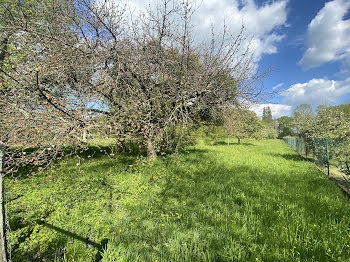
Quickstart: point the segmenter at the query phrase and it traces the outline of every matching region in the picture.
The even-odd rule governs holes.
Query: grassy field
[[[162,155],[153,163],[146,162],[143,157],[132,155],[115,155],[99,150],[91,157],[92,151],[85,153],[80,160],[76,157],[65,160],[55,165],[52,169],[39,172],[27,177],[7,178],[6,183],[8,213],[11,229],[12,261],[140,261],[144,262],[181,261],[334,261],[344,262],[350,261],[350,202],[342,194],[336,185],[310,163],[304,161],[281,140],[268,140],[262,141],[246,140],[240,145],[235,144],[228,146],[223,143],[213,146],[201,143],[178,155]]]

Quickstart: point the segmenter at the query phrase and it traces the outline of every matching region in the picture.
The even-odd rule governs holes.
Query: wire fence
[[[318,166],[322,167],[326,167],[328,175],[330,174],[330,167],[334,167],[346,175],[350,175],[350,145],[348,140],[344,139],[318,138],[310,138],[290,137],[286,137],[282,139],[298,153],[305,158],[313,162]]]

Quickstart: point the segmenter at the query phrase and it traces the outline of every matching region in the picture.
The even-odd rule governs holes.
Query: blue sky
[[[336,1],[311,0],[306,2],[301,0],[289,0],[286,7],[287,19],[281,30],[285,36],[280,42],[276,43],[277,53],[263,55],[258,65],[262,68],[272,67],[274,71],[265,79],[264,84],[268,89],[275,87],[275,90],[287,90],[271,99],[270,103],[275,117],[282,115],[290,115],[294,107],[301,103],[308,103],[315,107],[319,104],[333,105],[342,103],[350,99],[350,19],[349,11],[350,5],[350,0]],[[255,108],[258,114],[261,115],[263,105]],[[272,3],[264,1],[259,1],[258,5]]]
[[[239,31],[242,20],[245,26],[247,34],[254,36],[253,43],[256,66],[262,71],[272,68],[272,73],[265,79],[264,85],[268,91],[279,91],[279,93],[269,100],[251,108],[261,117],[264,106],[271,106],[274,119],[283,115],[291,115],[295,107],[299,104],[306,103],[311,104],[315,109],[319,104],[330,105],[339,104],[350,98],[350,0],[334,0],[330,1],[322,0],[277,0],[273,1],[259,0],[202,0],[197,12],[193,19],[196,34],[204,36],[208,34],[210,21],[219,31],[222,26],[223,16],[233,33]]]
[[[190,0],[198,8],[192,19],[194,34],[198,41],[210,38],[211,24],[218,33],[222,29],[224,21],[232,34],[239,33],[243,21],[248,36],[254,36],[251,45],[255,55],[254,59],[255,67],[262,71],[272,67],[273,72],[263,81],[267,91],[279,91],[278,95],[252,108],[260,117],[264,106],[270,106],[274,118],[284,115],[291,115],[293,110],[298,104],[307,103],[316,108],[318,104],[331,105],[342,103],[350,99],[350,0]],[[160,0],[111,0],[118,2],[128,2],[131,11],[144,11],[150,2],[151,6]]]

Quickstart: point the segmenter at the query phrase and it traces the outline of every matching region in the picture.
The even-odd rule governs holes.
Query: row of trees
[[[213,116],[213,121],[209,123],[202,123],[202,124],[197,132],[202,136],[211,138],[215,140],[227,136],[227,143],[230,144],[230,137],[236,137],[239,145],[241,143],[241,139],[250,137],[257,139],[270,139],[277,138],[277,133],[274,127],[275,122],[272,118],[271,109],[268,107],[264,108],[264,114],[262,120],[257,116],[255,112],[249,109],[249,107],[235,106],[228,106]]]
[[[321,105],[317,107],[316,112],[314,112],[311,106],[307,104],[302,104],[295,107],[292,117],[284,116],[276,119],[274,124],[280,138],[287,136],[312,137],[339,138],[345,138],[349,136],[350,128],[350,104],[345,104],[337,106],[329,106]]]
[[[322,105],[318,106],[315,113],[309,104],[303,104],[296,107],[292,117],[284,116],[276,119],[277,129],[279,137],[290,136],[297,136],[303,138],[306,143],[306,152],[309,153],[313,151],[315,146],[313,143],[319,138],[328,138],[329,142],[329,153],[338,166],[345,174],[350,175],[350,103],[337,106],[326,106]]]

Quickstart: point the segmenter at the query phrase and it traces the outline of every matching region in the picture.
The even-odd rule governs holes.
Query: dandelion
[[[316,223],[315,225],[314,223],[314,227],[317,227]]]
[[[66,193],[67,192],[70,190],[66,189]]]
[[[156,262],[158,262],[157,258],[155,261]]]
[[[53,193],[56,193],[56,190],[53,190]]]
[[[162,224],[162,228],[163,227],[166,225]]]
[[[256,257],[256,261],[259,261],[258,257],[257,259]]]
[[[119,231],[121,234],[122,230],[122,229],[120,229]]]

